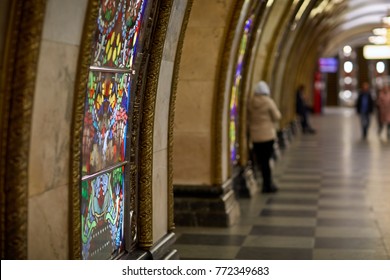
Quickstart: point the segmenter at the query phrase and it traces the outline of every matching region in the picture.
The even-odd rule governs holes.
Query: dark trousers
[[[263,191],[267,191],[271,190],[272,186],[272,172],[269,163],[271,157],[273,153],[273,150],[274,140],[270,140],[272,141],[262,142],[257,142],[253,143],[254,145],[254,149],[255,157],[256,161],[260,168],[262,174],[263,180]]]
[[[306,112],[305,112],[300,115],[300,121],[302,129],[304,132],[310,128],[310,127],[308,123],[308,117]]]
[[[304,133],[312,133],[314,131],[309,122],[308,113],[306,110],[305,112],[301,112],[300,116],[299,114],[300,122],[303,134]]]
[[[370,114],[366,113],[362,113],[361,115],[360,113],[360,118],[362,130],[362,137],[365,139],[367,136],[368,130],[370,123]]]

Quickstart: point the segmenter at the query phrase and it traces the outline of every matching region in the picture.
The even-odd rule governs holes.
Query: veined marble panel
[[[211,148],[210,133],[206,132],[205,133],[187,132],[180,132],[175,135],[174,155],[173,159],[174,163],[174,168],[175,184],[196,185],[211,185]]]
[[[29,195],[32,196],[57,187],[59,186],[68,185],[69,151],[71,120],[75,75],[79,48],[75,46],[61,44],[54,42],[44,41],[41,46],[36,87],[33,109],[30,153],[29,162]]]
[[[224,27],[226,24],[226,20],[228,17],[231,6],[235,4],[236,1],[226,0],[195,0],[193,6],[190,18],[189,27]]]
[[[210,93],[213,91],[214,83],[210,81],[182,81],[178,86],[178,92],[180,92],[176,100],[176,113],[177,117],[175,119],[175,132],[202,132],[210,133],[212,124],[212,113],[213,95]]]
[[[81,38],[88,0],[48,0],[45,17],[45,23],[43,31],[43,37],[44,39],[68,44],[79,45]]]
[[[167,148],[168,142],[169,111],[170,99],[172,83],[172,78],[174,63],[167,61],[163,61],[160,68],[160,72],[158,88],[156,99],[156,105],[154,119],[154,136],[153,147],[154,151],[158,151]]]
[[[224,29],[217,27],[214,28],[210,27],[187,27],[185,40],[183,47],[183,54],[180,67],[180,80],[191,80],[214,81],[216,78],[217,68],[217,64],[219,57],[220,47],[223,43],[224,35]]]
[[[165,42],[163,53],[163,61],[169,61],[174,62],[175,60],[177,45],[179,38],[183,21],[184,16],[186,11],[188,0],[175,0],[172,7],[170,18],[168,26],[168,30]]]
[[[62,187],[51,190],[39,195],[30,198],[28,204],[28,259],[54,260],[69,259],[68,252],[68,186],[62,186]]]
[[[168,226],[168,209],[167,205],[168,199],[168,195],[167,182],[168,178],[167,157],[167,149],[166,149],[153,153],[153,237],[154,243],[164,236],[167,232]]]

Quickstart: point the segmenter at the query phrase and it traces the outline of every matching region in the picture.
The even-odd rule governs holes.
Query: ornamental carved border
[[[182,52],[185,36],[186,29],[188,24],[191,11],[194,0],[188,0],[186,9],[183,20],[178,42],[172,81],[172,89],[169,107],[168,147],[168,230],[172,232],[175,228],[174,219],[174,201],[173,178],[173,156],[174,134],[174,122],[175,112],[176,96],[177,92],[178,82]]]
[[[239,119],[241,124],[239,128],[239,152],[240,156],[239,163],[242,166],[246,166],[248,163],[248,157],[249,153],[247,129],[247,111],[248,99],[250,95],[250,92],[253,75],[253,67],[256,62],[257,47],[263,33],[258,31],[263,29],[271,8],[267,5],[267,1],[261,1],[258,5],[255,11],[255,21],[252,27],[253,31],[250,35],[248,41],[247,51],[245,60],[243,72],[242,93],[240,101]],[[246,17],[248,19],[249,12]]]
[[[28,169],[32,112],[39,55],[46,4],[46,0],[20,0],[18,1],[9,1],[10,6],[9,21],[5,45],[4,58],[4,70],[1,76],[1,98],[0,103],[1,117],[0,127],[2,132],[1,137],[1,171],[0,175],[1,201],[1,259],[28,259],[27,249],[28,187]]]
[[[151,50],[147,72],[145,92],[144,94],[142,118],[140,137],[140,176],[139,199],[139,227],[140,231],[139,236],[139,245],[141,248],[148,249],[153,245],[153,203],[152,199],[153,191],[153,142],[154,120],[154,115],[156,99],[156,94],[158,86],[158,81],[164,46],[173,0],[161,0],[158,11],[158,16],[152,37]]]
[[[213,134],[213,145],[215,148],[212,158],[212,165],[214,168],[213,175],[213,183],[220,186],[223,182],[222,173],[222,153],[228,152],[222,150],[222,145],[223,137],[222,133],[223,127],[223,123],[228,121],[223,117],[224,106],[216,106],[216,104],[225,104],[225,94],[225,88],[227,83],[231,84],[231,79],[228,75],[228,70],[231,63],[230,58],[231,52],[237,50],[232,50],[232,46],[236,35],[235,30],[240,17],[241,10],[245,0],[236,0],[236,2],[233,6],[230,17],[230,23],[227,27],[227,33],[224,42],[224,48],[218,65],[220,70],[216,90],[217,95],[214,106],[214,111]]]
[[[85,90],[88,79],[89,67],[91,59],[91,45],[93,41],[93,37],[96,26],[96,21],[100,0],[90,0],[88,4],[79,54],[77,73],[76,77],[72,119],[70,151],[70,178],[69,206],[70,212],[69,219],[69,249],[70,259],[81,259],[81,228],[80,205],[80,187],[81,175],[80,171],[81,161],[81,147],[80,142],[82,138],[83,118],[84,112]]]

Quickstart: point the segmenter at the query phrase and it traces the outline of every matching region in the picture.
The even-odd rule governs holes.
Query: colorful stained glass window
[[[245,21],[244,30],[241,39],[238,53],[238,57],[235,69],[233,84],[231,91],[230,108],[229,132],[230,150],[230,158],[233,165],[236,164],[239,157],[238,150],[238,140],[239,136],[238,132],[239,124],[239,103],[242,87],[242,78],[244,67],[245,60],[245,55],[247,51],[248,47],[248,41],[250,34],[252,30],[254,19],[254,13]]]
[[[134,60],[137,46],[137,41],[141,25],[141,21],[147,0],[101,0],[100,9],[99,9],[93,54],[93,65],[98,66],[125,68],[129,68],[133,67]]]
[[[82,259],[107,259],[114,257],[124,249],[124,207],[126,203],[125,190],[125,181],[127,162],[126,152],[129,148],[126,141],[127,137],[128,124],[131,118],[130,114],[132,90],[132,78],[135,71],[134,64],[139,42],[139,35],[147,3],[147,0],[101,0],[98,15],[92,50],[92,56],[85,98],[83,134],[82,140],[81,193],[81,227]]]
[[[123,231],[124,209],[124,166],[117,168],[99,175],[91,179],[82,180],[81,193],[81,212],[82,242],[82,255],[83,259],[106,259],[123,248]]]
[[[125,160],[126,138],[128,111],[130,96],[130,83],[131,75],[127,73],[110,73],[90,71],[88,83],[84,117],[82,171],[82,175],[88,175],[96,172]]]

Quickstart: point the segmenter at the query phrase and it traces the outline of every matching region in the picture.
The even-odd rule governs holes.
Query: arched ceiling
[[[368,38],[373,35],[371,31],[375,28],[385,27],[382,18],[389,15],[390,11],[390,0],[332,0],[327,4],[332,6],[328,13],[327,17],[323,23],[329,25],[328,33],[324,35],[323,46],[321,53],[322,56],[332,56],[336,55],[339,49],[345,45],[358,46],[369,44]],[[323,12],[327,12],[325,7]]]

